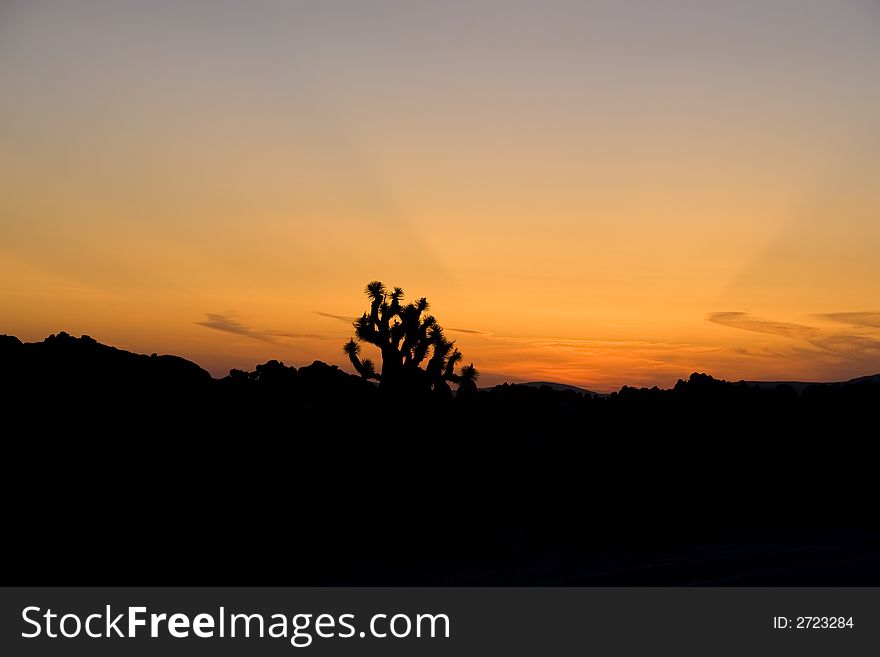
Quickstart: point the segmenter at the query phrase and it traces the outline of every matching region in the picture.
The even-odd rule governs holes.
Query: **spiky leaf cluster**
[[[467,380],[475,380],[478,374],[473,365],[465,366],[458,375],[454,369],[462,359],[462,354],[446,336],[434,317],[426,312],[430,305],[425,297],[405,303],[403,289],[397,286],[390,291],[379,281],[373,281],[366,286],[365,292],[370,302],[369,310],[353,323],[356,340],[352,338],[343,349],[357,372],[363,377],[379,380],[383,386],[401,382],[423,382],[425,386],[435,389],[446,386],[447,382],[460,383]],[[369,359],[360,359],[360,343],[372,344],[379,349],[382,359],[381,373],[376,371],[375,364]]]

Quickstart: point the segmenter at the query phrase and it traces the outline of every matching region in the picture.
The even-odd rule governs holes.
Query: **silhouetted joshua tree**
[[[478,373],[472,364],[462,368],[459,374],[455,374],[455,368],[462,358],[462,354],[445,335],[433,316],[425,313],[430,305],[425,297],[405,305],[403,288],[396,287],[389,293],[380,281],[372,281],[366,288],[366,294],[370,301],[370,309],[353,323],[357,340],[351,339],[343,348],[357,372],[364,378],[379,380],[382,390],[426,389],[449,393],[449,382],[474,386]],[[371,359],[360,359],[361,346],[358,341],[374,345],[380,350],[382,361],[380,374]]]

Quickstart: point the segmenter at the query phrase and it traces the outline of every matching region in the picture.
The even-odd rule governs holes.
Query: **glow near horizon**
[[[506,380],[555,380],[607,391],[620,385],[669,385],[695,369],[734,379],[837,379],[880,371],[880,220],[880,9],[868,2],[741,2],[213,3],[36,2],[0,6],[0,330],[32,341],[63,329],[137,351],[179,353],[218,373],[276,357],[297,366],[318,359],[344,364],[341,347],[352,331],[333,315],[357,315],[366,308],[362,287],[374,278],[429,298],[438,318],[481,371],[484,384]]]

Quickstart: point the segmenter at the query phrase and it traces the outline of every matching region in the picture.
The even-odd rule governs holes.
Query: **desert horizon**
[[[410,294],[430,297],[448,330],[480,365],[485,381],[550,380],[602,391],[621,385],[669,386],[685,372],[708,371],[729,380],[844,380],[880,369],[880,269],[877,265],[880,84],[877,8],[866,2],[670,3],[487,3],[398,6],[352,2],[235,5],[81,2],[4,3],[0,10],[0,83],[7,93],[0,110],[0,327],[29,341],[63,329],[137,351],[181,353],[217,375],[272,358],[297,363],[334,360],[358,309],[364,277],[397,282]]]
[[[726,379],[710,371],[694,370],[690,372],[683,371],[670,385],[635,385],[625,382],[606,389],[595,389],[562,380],[545,380],[522,378],[504,378],[499,375],[486,374],[481,371],[479,377],[480,389],[485,389],[506,384],[515,384],[533,386],[545,385],[562,390],[570,389],[576,392],[605,395],[615,392],[625,387],[638,388],[658,387],[662,389],[672,388],[677,381],[685,381],[693,374],[708,375],[718,380],[759,385],[793,385],[797,387],[811,385],[838,384],[853,383],[871,380],[880,380],[880,373],[865,372],[844,380],[811,381],[795,379],[774,379],[766,378],[744,379]],[[64,330],[49,334],[40,340],[23,340],[18,336],[7,334],[0,334],[0,338],[13,338],[24,343],[39,343],[62,335],[78,339],[93,340],[102,345],[140,355],[152,354],[182,358],[192,363],[210,374],[214,380],[228,377],[233,370],[246,372],[272,361],[298,369],[316,362],[336,367],[349,374],[357,376],[357,372],[343,358],[325,361],[319,359],[309,362],[286,362],[281,358],[268,357],[260,362],[247,363],[243,362],[225,372],[213,371],[197,361],[187,358],[180,354],[158,352],[154,350],[134,351],[123,346],[111,344],[88,334],[76,335]]]

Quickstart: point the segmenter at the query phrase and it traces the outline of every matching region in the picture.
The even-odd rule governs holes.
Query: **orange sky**
[[[732,379],[840,379],[880,371],[880,122],[880,13],[869,2],[782,2],[246,3],[10,3],[0,7],[0,332],[34,341],[62,329],[136,351],[176,353],[194,359],[217,375],[275,357],[297,366],[317,359],[344,364],[341,347],[352,331],[343,319],[366,309],[362,287],[374,278],[432,300],[432,310],[488,385],[503,380],[555,380],[605,391],[624,385],[670,385],[696,369]]]

